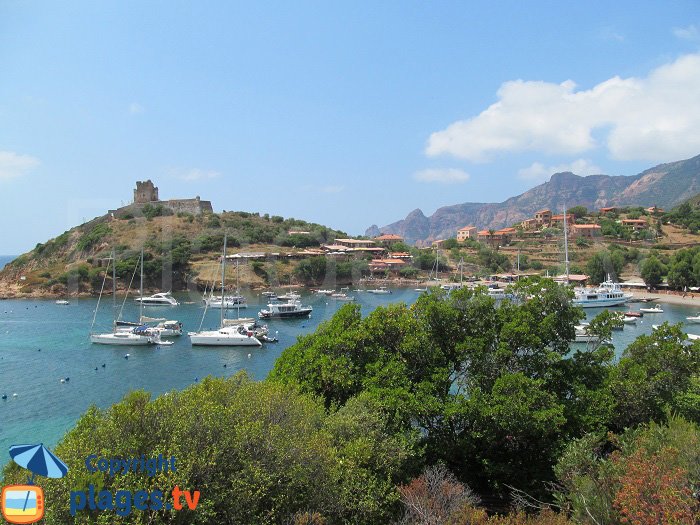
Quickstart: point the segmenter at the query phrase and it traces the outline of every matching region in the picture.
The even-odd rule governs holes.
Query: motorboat
[[[330,289],[318,289],[320,290],[316,290],[316,293],[320,295],[330,295],[334,293],[334,290]]]
[[[686,320],[690,323],[699,324],[700,322],[700,314],[697,314],[699,315],[686,317]]]
[[[55,303],[57,305],[68,305],[71,303],[67,300],[63,300],[59,299],[60,300],[56,300]]]
[[[415,288],[414,291],[419,292],[427,292],[428,290],[428,288],[426,287],[422,288]]]
[[[247,308],[247,302],[246,298],[240,295],[224,295],[222,301],[222,296],[211,296],[204,299],[204,301],[208,308],[217,309]]]
[[[264,319],[275,318],[290,318],[309,317],[313,309],[311,306],[302,306],[300,300],[295,300],[284,303],[271,303],[267,305],[267,309],[260,310],[259,317]]]
[[[377,294],[392,294],[391,290],[388,290],[386,286],[380,286],[379,288],[366,290],[368,293]]]
[[[575,339],[571,342],[584,343],[596,343],[600,341],[600,338],[596,335],[589,333],[589,327],[588,323],[584,323],[575,326]]]
[[[282,295],[278,295],[277,299],[281,301],[295,301],[300,299],[301,295],[294,292],[289,292],[287,293]]]
[[[634,317],[639,318],[643,317],[643,313],[641,312],[632,311],[628,311],[624,313],[625,317]]]
[[[152,330],[156,332],[162,337],[174,337],[181,336],[183,332],[183,327],[182,323],[174,320],[167,320],[157,324],[157,325],[151,328]]]
[[[630,316],[625,315],[622,319],[623,323],[628,324],[636,324],[638,317]]]
[[[349,296],[345,293],[334,293],[329,296],[333,299],[341,301],[353,301],[356,299],[352,296]]]
[[[647,313],[663,313],[663,310],[658,303],[654,307],[646,308],[640,308],[640,312]]]
[[[140,303],[146,306],[150,305],[161,306],[178,306],[179,304],[177,300],[172,296],[170,291],[166,292],[162,292],[154,294],[150,296],[145,297],[141,296],[142,297],[135,298],[135,301]]]
[[[442,285],[441,284],[441,289],[445,290],[446,291],[452,291],[461,288],[461,285],[458,283],[447,283]]]
[[[507,296],[504,289],[498,288],[488,288],[488,296],[494,299],[499,300],[505,299]]]
[[[620,287],[619,283],[614,282],[609,278],[596,288],[578,288],[574,289],[575,296],[573,300],[573,304],[585,308],[620,306],[624,304],[633,298],[631,294],[623,292]]]

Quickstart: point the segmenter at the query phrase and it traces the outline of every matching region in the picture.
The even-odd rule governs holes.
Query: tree
[[[584,217],[588,215],[588,211],[586,207],[582,206],[578,205],[580,206],[575,206],[569,209],[567,213],[573,214],[576,219],[578,219]]]
[[[611,275],[613,279],[617,278],[620,274],[624,265],[624,257],[617,251],[606,250],[597,252],[591,257],[586,265],[586,272],[589,277],[589,282],[598,283],[605,281],[608,275]]]
[[[653,255],[645,259],[641,266],[641,276],[647,286],[652,287],[658,286],[662,281],[665,268],[661,262]]]

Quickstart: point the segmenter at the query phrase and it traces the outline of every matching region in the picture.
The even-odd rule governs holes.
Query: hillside
[[[132,277],[142,248],[144,250],[146,287],[161,290],[183,290],[189,288],[203,288],[206,283],[211,283],[216,276],[225,231],[228,237],[229,252],[297,252],[347,235],[321,225],[298,220],[246,212],[225,212],[218,214],[193,215],[188,213],[173,214],[161,209],[154,209],[148,217],[127,215],[122,218],[105,215],[73,228],[20,256],[0,271],[0,297],[58,295],[69,293],[89,294],[98,292],[102,284],[105,268],[112,249],[116,251],[117,287],[125,290]],[[244,276],[252,286],[265,286],[265,279],[254,271],[254,267],[249,269]],[[283,265],[278,279],[289,281],[294,265]]]
[[[425,216],[421,210],[417,209],[408,214],[406,218],[382,227],[372,226],[367,230],[367,234],[392,233],[402,235],[408,243],[425,242],[454,236],[458,228],[471,224],[481,229],[506,227],[530,217],[541,208],[560,209],[564,203],[583,206],[592,209],[608,206],[657,206],[669,209],[700,192],[700,155],[690,159],[656,166],[634,176],[593,175],[584,177],[568,172],[553,174],[549,181],[500,203],[466,203],[442,207],[429,217]]]

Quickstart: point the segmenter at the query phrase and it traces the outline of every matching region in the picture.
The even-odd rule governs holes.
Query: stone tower
[[[141,204],[158,201],[159,200],[158,193],[158,188],[154,186],[151,180],[145,181],[136,181],[136,188],[134,191],[134,204]]]

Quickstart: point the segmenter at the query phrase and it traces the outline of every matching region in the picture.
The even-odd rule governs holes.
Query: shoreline
[[[700,293],[698,292],[687,293],[671,291],[652,292],[635,290],[625,290],[632,294],[635,299],[645,299],[650,301],[648,302],[655,302],[687,306],[697,306],[700,310]]]

